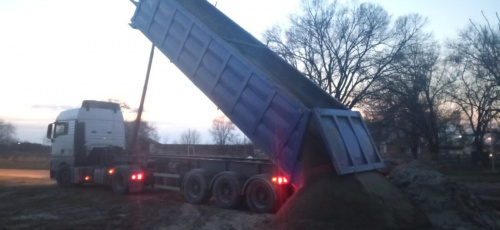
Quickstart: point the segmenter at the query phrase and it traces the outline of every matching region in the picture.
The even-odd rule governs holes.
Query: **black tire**
[[[192,170],[186,174],[184,181],[183,192],[186,199],[189,203],[195,204],[199,204],[206,203],[210,197],[209,186],[205,174],[200,170]]]
[[[241,192],[240,186],[238,186],[238,179],[235,175],[228,173],[224,173],[218,177],[214,182],[212,190],[212,194],[216,203],[219,207],[229,209],[233,209],[237,207],[240,203],[242,197]]]
[[[263,179],[256,179],[249,183],[246,193],[246,200],[249,207],[253,212],[258,213],[274,213],[278,208],[278,201],[275,194],[274,189],[270,184]]]
[[[127,194],[129,191],[128,178],[126,174],[126,173],[121,170],[117,170],[113,176],[112,179],[111,185],[114,192],[120,194]]]
[[[70,187],[73,185],[71,181],[71,174],[70,167],[67,165],[63,165],[59,167],[56,173],[56,180],[59,186],[62,187]]]

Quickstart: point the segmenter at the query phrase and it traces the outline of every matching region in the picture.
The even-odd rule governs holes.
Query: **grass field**
[[[0,168],[9,169],[49,169],[50,153],[24,152],[0,152]]]

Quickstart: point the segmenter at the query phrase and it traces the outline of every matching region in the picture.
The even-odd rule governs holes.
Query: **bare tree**
[[[190,145],[199,144],[201,140],[201,136],[199,132],[195,129],[193,129],[189,128],[181,134],[180,144],[188,144]]]
[[[416,35],[414,40],[410,42],[402,50],[400,58],[392,63],[393,73],[379,82],[381,91],[378,94],[387,108],[380,108],[383,114],[382,117],[389,125],[394,124],[391,120],[399,119],[401,123],[395,128],[399,129],[408,136],[413,155],[416,157],[420,137],[424,139],[433,160],[437,160],[439,151],[440,141],[439,134],[442,126],[447,126],[449,120],[446,116],[452,116],[454,113],[444,113],[442,107],[448,107],[444,100],[447,90],[453,82],[453,78],[449,75],[447,65],[439,60],[439,47],[434,39],[430,35],[421,33]]]
[[[498,108],[500,108],[500,87],[490,81],[486,80],[489,72],[480,66],[468,66],[461,62],[458,67],[461,67],[461,71],[457,71],[459,74],[459,79],[453,90],[448,94],[451,96],[452,100],[462,111],[467,121],[469,127],[473,135],[473,142],[475,149],[478,154],[482,154],[484,147],[484,137],[487,131],[489,124],[498,114]]]
[[[415,14],[399,17],[391,27],[391,18],[381,6],[370,3],[363,3],[349,7],[325,0],[303,0],[301,5],[302,14],[292,15],[290,19],[291,26],[286,29],[276,26],[265,32],[264,38],[269,47],[302,72],[314,82],[341,102],[351,108],[366,97],[374,83],[391,71],[390,64],[401,56],[401,51],[415,36],[421,29],[426,22],[420,16]]]
[[[419,145],[423,142],[426,144],[432,159],[437,160],[442,132],[456,120],[452,119],[457,116],[457,110],[450,109],[450,103],[446,102],[446,90],[452,86],[454,79],[450,74],[449,67],[440,57],[440,48],[431,34],[418,30],[400,51],[398,58],[393,60],[389,65],[390,70],[385,77],[373,84],[377,91],[371,94],[365,109],[371,121],[371,125],[376,128],[378,132],[386,132],[376,136],[388,138],[380,141],[396,140],[400,143],[403,142],[410,147],[412,155],[416,158]]]
[[[224,116],[221,116],[214,119],[213,122],[211,129],[208,131],[211,133],[214,143],[218,145],[226,145],[234,142],[236,139],[238,135],[236,133],[236,128],[234,124],[228,118]]]
[[[144,137],[149,138],[153,140],[158,141],[160,140],[160,138],[157,131],[157,127],[153,124],[147,121],[142,120],[140,123],[138,131],[138,137]],[[130,122],[125,122],[126,128],[126,133],[127,137],[131,137],[131,135],[134,129],[135,123],[135,121],[128,121]]]
[[[497,23],[492,25],[484,14],[483,14],[486,24],[477,24],[471,21],[470,25],[460,32],[458,39],[449,43],[449,47],[453,53],[451,56],[456,62],[467,63],[468,66],[481,66],[489,73],[484,75],[485,79],[495,81],[498,86],[500,86],[500,19],[497,12],[496,16],[497,18]]]
[[[5,122],[2,120],[0,120],[0,144],[9,144],[16,141],[16,134],[15,127],[10,123]]]
[[[497,13],[497,25],[492,26],[486,16],[483,14],[486,24],[477,24],[473,22],[463,30],[459,34],[458,38],[448,43],[448,47],[450,51],[449,59],[456,64],[456,67],[459,78],[458,84],[452,93],[450,92],[453,101],[462,111],[465,116],[469,128],[473,135],[473,143],[476,153],[480,155],[478,160],[487,161],[483,155],[484,145],[484,137],[490,123],[498,114],[500,93],[500,19]]]

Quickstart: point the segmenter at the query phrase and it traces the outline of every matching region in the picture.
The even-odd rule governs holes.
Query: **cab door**
[[[52,146],[52,156],[57,157],[74,157],[74,144],[73,146],[74,138],[74,127],[75,121],[59,121],[54,123],[53,143]]]

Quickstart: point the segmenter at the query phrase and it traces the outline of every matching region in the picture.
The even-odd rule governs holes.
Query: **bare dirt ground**
[[[27,173],[22,170],[15,171],[1,170],[0,175],[0,229],[174,229],[275,229],[273,222],[274,215],[266,214],[254,214],[244,207],[239,210],[227,210],[219,208],[211,202],[206,205],[193,205],[186,203],[180,193],[167,191],[149,191],[141,194],[123,195],[114,194],[110,189],[96,186],[83,186],[71,188],[61,188],[46,176],[39,176],[31,170]]]
[[[237,210],[228,210],[219,208],[211,201],[205,205],[194,205],[187,203],[181,193],[168,191],[156,191],[150,190],[142,194],[122,195],[114,194],[109,188],[96,186],[82,186],[70,188],[59,188],[54,181],[49,179],[48,170],[11,170],[0,169],[0,230],[5,229],[174,229],[279,229],[274,215],[268,214],[254,214],[245,207],[241,207]],[[493,216],[500,214],[500,183],[496,181],[489,181],[485,183],[461,183],[458,187],[441,176],[422,174],[420,170],[413,170],[415,175],[409,177],[413,182],[409,185],[404,178],[393,183],[402,185],[401,189],[405,190],[408,195],[416,199],[415,203],[420,204],[429,217],[438,216],[433,225],[433,229],[456,229],[459,225],[463,229],[497,229],[494,223],[487,223],[483,221],[500,223]],[[480,198],[471,197],[464,189],[468,190]],[[441,178],[445,183],[436,183],[440,185],[431,184]],[[423,187],[422,182],[432,183]],[[451,190],[455,195],[447,194]],[[421,197],[428,193],[424,199]]]
[[[463,179],[463,177],[453,178],[438,171],[433,169],[430,165],[419,161],[414,161],[407,164],[401,165],[390,173],[388,179],[401,190],[423,211],[424,211],[431,222],[434,229],[444,230],[465,229],[477,230],[492,229],[500,229],[500,218],[498,205],[486,196],[498,197],[499,193],[498,183],[490,181],[486,184],[470,183],[459,182],[455,179]],[[476,177],[476,182],[484,180],[484,178],[490,177],[491,173],[486,174],[482,173],[481,176]],[[474,171],[468,171],[468,177],[474,175]]]

